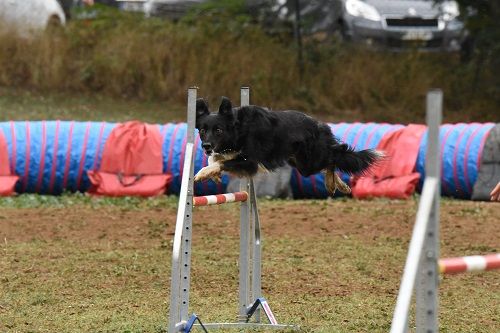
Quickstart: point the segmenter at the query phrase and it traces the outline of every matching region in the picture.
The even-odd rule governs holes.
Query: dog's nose
[[[203,149],[207,150],[211,150],[212,149],[212,145],[209,143],[203,143],[202,145]]]

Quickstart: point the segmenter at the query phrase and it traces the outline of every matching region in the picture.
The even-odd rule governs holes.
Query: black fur
[[[196,110],[196,127],[199,131],[203,147],[208,156],[213,153],[225,155],[232,152],[231,159],[222,161],[222,170],[242,176],[252,176],[257,173],[259,164],[271,171],[287,163],[296,168],[305,177],[327,169],[333,173],[336,169],[351,174],[362,174],[382,156],[375,150],[356,151],[333,136],[329,126],[297,111],[271,111],[258,106],[237,107],[233,108],[229,99],[223,97],[218,112],[210,113],[207,103],[202,99],[197,99]]]

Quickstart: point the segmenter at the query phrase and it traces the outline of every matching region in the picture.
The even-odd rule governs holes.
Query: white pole
[[[196,111],[196,106],[197,88],[189,88],[188,93],[188,101],[187,116],[188,120],[187,129],[187,141],[184,162],[183,172],[174,239],[172,259],[172,271],[169,321],[168,326],[168,332],[173,333],[177,332],[179,328],[178,324],[188,319],[190,276],[191,252],[192,215],[193,199],[193,179],[194,167],[193,162],[194,134]]]

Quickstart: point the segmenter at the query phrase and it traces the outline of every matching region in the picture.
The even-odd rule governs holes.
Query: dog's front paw
[[[195,175],[194,180],[196,182],[211,179],[218,183],[221,182],[221,172],[220,167],[219,167],[215,165],[211,165],[203,168]]]
[[[206,167],[205,167],[198,171],[198,172],[194,177],[194,182],[197,182],[209,179],[208,173],[206,169],[208,168]]]

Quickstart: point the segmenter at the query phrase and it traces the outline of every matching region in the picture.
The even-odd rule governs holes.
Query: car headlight
[[[366,18],[364,19],[375,21],[380,21],[381,17],[377,10],[372,6],[360,0],[347,0],[345,3],[345,8],[348,14],[353,15],[351,16]]]
[[[460,12],[457,2],[453,1],[445,1],[441,4],[442,18],[442,19],[446,21],[450,21],[454,19],[459,16]]]

